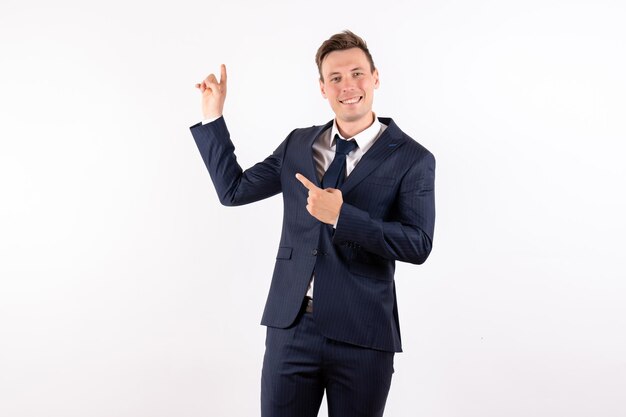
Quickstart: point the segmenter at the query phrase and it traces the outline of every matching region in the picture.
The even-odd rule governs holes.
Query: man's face
[[[372,107],[374,90],[379,86],[378,70],[371,71],[370,64],[364,52],[358,48],[352,48],[346,50],[334,51],[328,54],[322,62],[321,68],[323,79],[319,81],[322,95],[327,98],[335,114],[338,121],[350,124],[358,124],[362,121],[366,128],[372,121]]]

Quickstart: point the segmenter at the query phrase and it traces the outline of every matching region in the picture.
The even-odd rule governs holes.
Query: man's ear
[[[327,98],[325,91],[323,79],[322,81],[320,78],[319,82],[320,86],[320,90],[323,97],[326,98]]]
[[[374,69],[373,74],[372,72],[374,79],[374,88],[377,89],[378,89],[380,84],[378,70],[376,69]]]

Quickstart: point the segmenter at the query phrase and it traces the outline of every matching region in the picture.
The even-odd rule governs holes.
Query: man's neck
[[[375,115],[372,111],[369,116],[370,117],[365,117],[360,120],[353,122],[348,122],[340,121],[336,118],[336,124],[340,134],[344,138],[351,138],[364,131],[374,123],[375,119]]]

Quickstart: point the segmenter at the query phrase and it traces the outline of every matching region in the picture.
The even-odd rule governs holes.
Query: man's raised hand
[[[296,177],[308,190],[308,196],[306,210],[314,217],[320,221],[331,225],[335,225],[338,219],[343,200],[341,191],[333,188],[321,189],[301,174],[297,172]]]
[[[220,70],[220,80],[218,83],[216,76],[212,73],[203,80],[202,82],[195,85],[202,93],[202,110],[204,119],[212,119],[222,116],[227,89],[227,76],[225,64],[222,64]]]

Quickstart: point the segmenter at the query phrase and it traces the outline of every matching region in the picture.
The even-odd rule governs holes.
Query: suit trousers
[[[261,401],[262,417],[316,417],[325,391],[326,393],[329,417],[381,417],[383,413],[392,378],[394,353],[365,348],[329,339],[323,336],[317,329],[314,318],[314,312],[306,312],[304,306],[295,323],[287,329],[268,327],[262,374]]]

